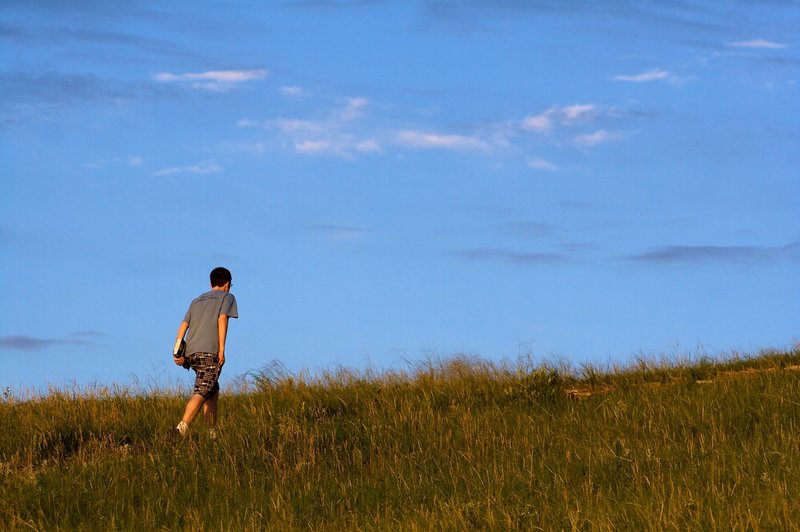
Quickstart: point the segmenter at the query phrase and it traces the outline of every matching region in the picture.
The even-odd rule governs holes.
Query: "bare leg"
[[[206,400],[203,406],[204,418],[208,429],[212,429],[215,427],[217,419],[218,403],[219,391],[217,390],[213,395]]]
[[[186,425],[190,424],[206,401],[201,395],[195,394],[191,398],[186,407],[182,420]]]

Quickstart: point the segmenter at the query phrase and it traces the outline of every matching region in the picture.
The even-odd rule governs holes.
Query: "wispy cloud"
[[[359,118],[364,115],[365,109],[369,103],[367,99],[362,97],[356,97],[354,98],[347,98],[344,106],[338,113],[338,118],[342,121],[351,121]]]
[[[662,69],[654,69],[639,74],[629,75],[618,75],[613,77],[613,80],[618,81],[639,83],[662,80],[668,80],[671,76],[670,72]]]
[[[546,171],[553,172],[561,170],[560,166],[556,164],[541,158],[534,158],[528,160],[527,164],[528,168],[536,170],[541,170]]]
[[[303,155],[327,155],[345,159],[352,159],[355,154],[378,153],[383,151],[380,139],[368,133],[357,132],[360,120],[364,118],[370,103],[368,99],[361,97],[349,97],[339,101],[335,107],[326,111],[323,117],[311,119],[301,118],[281,118],[261,121],[245,118],[237,121],[237,127],[254,127],[278,131],[284,138],[280,141],[292,147],[295,153]]]
[[[210,71],[198,73],[188,73],[176,74],[167,72],[163,73],[159,73],[154,76],[155,80],[162,83],[178,83],[187,84],[190,88],[222,92],[229,90],[240,84],[250,81],[263,79],[268,75],[268,71],[263,69],[255,69],[253,70],[230,70]]]
[[[768,40],[762,39],[751,39],[753,40],[741,41],[737,41],[726,43],[731,47],[757,49],[783,49],[788,47],[789,45]]]
[[[479,151],[484,152],[492,150],[491,144],[477,137],[454,134],[443,134],[409,130],[403,130],[395,133],[393,137],[395,142],[400,145],[412,148],[423,149],[439,149],[461,151]]]
[[[581,147],[592,147],[618,140],[621,136],[621,134],[609,132],[604,129],[602,129],[591,133],[576,135],[573,140],[575,144]]]
[[[505,224],[500,228],[503,232],[527,239],[534,238],[539,239],[553,236],[557,232],[558,227],[551,223],[527,221],[515,222]]]
[[[337,143],[330,139],[322,139],[320,140],[302,140],[295,142],[294,146],[296,151],[299,153],[309,154],[330,153],[334,153],[342,155],[345,153],[345,145],[343,144]]]
[[[365,229],[357,227],[328,224],[318,224],[312,226],[312,229],[321,235],[326,239],[332,242],[338,243],[343,242],[350,242],[363,239],[369,234]]]
[[[275,128],[288,135],[300,135],[304,136],[311,135],[323,134],[331,130],[331,124],[320,121],[297,119],[276,119],[267,121],[263,125],[267,128]],[[237,127],[250,127],[259,126],[259,123],[246,119],[238,121]]]
[[[123,102],[138,100],[152,100],[162,95],[149,84],[131,83],[118,81],[87,74],[69,74],[33,69],[27,70],[8,70],[0,73],[0,92],[3,96],[0,100],[0,126],[13,126],[33,120],[46,120],[51,121],[59,118],[63,111],[71,107],[87,105],[118,105]]]
[[[294,149],[296,153],[310,155],[334,155],[338,157],[347,158],[352,156],[353,141],[344,137],[330,138],[311,140],[298,140],[294,142]]]
[[[383,150],[380,144],[377,140],[373,139],[366,139],[358,141],[354,144],[355,150],[361,153],[381,153]]]
[[[589,129],[612,121],[621,115],[619,111],[587,103],[550,107],[539,113],[522,118],[484,123],[460,131],[444,132],[425,125],[413,124],[401,129],[390,128],[371,112],[377,107],[368,99],[361,96],[337,99],[336,104],[325,111],[298,117],[285,117],[262,120],[243,118],[236,123],[237,127],[261,128],[278,132],[281,136],[274,145],[288,147],[300,155],[329,155],[350,160],[359,154],[378,154],[393,149],[444,151],[485,154],[523,154],[544,139],[557,147],[592,147],[619,139],[621,135],[605,129]],[[551,172],[563,170],[561,166],[540,157],[529,157],[526,164],[532,169]],[[265,141],[249,145],[249,151],[259,153],[266,149]]]
[[[333,155],[340,158],[351,159],[355,153],[370,154],[381,153],[382,149],[378,141],[373,139],[360,140],[352,136],[341,136],[334,139],[312,140],[299,141],[295,143],[294,148],[297,153],[304,154],[308,154]]]
[[[633,262],[672,264],[734,263],[744,264],[749,263],[765,263],[783,259],[796,260],[800,259],[800,243],[796,242],[784,246],[776,247],[742,246],[725,246],[705,245],[691,246],[679,245],[662,247],[629,257]]]
[[[205,174],[221,172],[223,170],[220,165],[213,161],[206,161],[194,165],[178,167],[170,167],[159,170],[152,174],[155,176],[163,176],[182,173],[199,174]]]
[[[0,349],[28,352],[32,352],[39,351],[46,348],[59,345],[86,346],[95,345],[81,336],[87,336],[89,334],[77,333],[67,338],[49,339],[51,338],[41,338],[24,335],[13,335],[0,337]]]
[[[764,12],[771,12],[784,17],[787,28],[796,17],[796,2],[789,0],[779,0],[761,3],[741,2],[704,2],[698,1],[668,2],[649,0],[626,4],[626,9],[617,9],[615,2],[600,2],[589,0],[575,0],[567,3],[562,0],[528,0],[458,1],[430,0],[423,2],[424,8],[423,13],[433,22],[460,33],[471,32],[493,33],[502,31],[503,26],[501,21],[526,19],[547,20],[579,19],[585,21],[598,34],[611,36],[621,28],[646,33],[648,37],[673,44],[678,43],[685,46],[687,42],[704,46],[709,35],[741,35],[742,27],[765,28],[759,22]],[[765,29],[750,29],[751,34],[763,33]]]
[[[520,120],[497,125],[493,128],[500,136],[505,135],[505,145],[496,140],[495,146],[509,148],[510,152],[518,152],[522,150],[539,151],[543,140],[556,149],[593,147],[619,140],[624,137],[622,133],[608,129],[622,117],[636,115],[611,107],[606,107],[588,103],[579,103],[565,106],[550,106],[540,113],[529,115]],[[532,169],[550,172],[564,170],[564,167],[544,158],[534,156],[527,159],[527,166]]]
[[[307,139],[295,139],[293,142],[294,151],[299,154],[310,155],[330,155],[345,159],[349,159],[353,157],[354,153],[380,153],[382,150],[378,141],[373,139],[359,139],[353,135],[330,132],[325,138]]]
[[[140,156],[132,155],[125,158],[127,159],[115,158],[110,160],[100,159],[82,164],[84,168],[92,170],[102,170],[109,167],[117,168],[121,166],[138,167],[142,165],[145,161]]]
[[[541,133],[546,133],[551,131],[558,126],[569,126],[581,121],[586,121],[590,120],[596,116],[598,111],[597,107],[592,104],[576,104],[574,105],[559,107],[551,107],[539,114],[526,117],[521,122],[522,129]]]
[[[302,87],[296,86],[281,86],[280,91],[284,96],[296,98],[302,97],[306,95],[306,91]]]
[[[102,159],[97,160],[86,163],[84,163],[82,167],[93,170],[97,170],[104,169],[108,164],[107,160]]]
[[[463,259],[474,261],[482,261],[503,262],[518,265],[540,265],[564,263],[573,261],[568,257],[562,254],[547,252],[520,252],[506,249],[494,248],[477,248],[458,251],[454,254]]]

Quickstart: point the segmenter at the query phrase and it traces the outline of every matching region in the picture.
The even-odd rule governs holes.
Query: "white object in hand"
[[[182,340],[181,338],[177,338],[176,341],[173,351],[173,356],[175,356],[178,354]]]

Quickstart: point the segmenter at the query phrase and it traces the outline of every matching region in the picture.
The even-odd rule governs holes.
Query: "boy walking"
[[[235,296],[230,293],[232,278],[230,271],[221,266],[211,271],[210,276],[211,290],[193,300],[178,330],[176,343],[173,353],[175,364],[195,370],[196,376],[193,395],[187,404],[182,418],[175,430],[182,436],[186,434],[189,425],[199,412],[202,406],[207,427],[211,438],[216,437],[215,428],[217,417],[219,387],[218,380],[225,361],[225,346],[229,318],[238,318],[238,311]],[[186,336],[186,347],[184,356],[178,356],[178,348]]]

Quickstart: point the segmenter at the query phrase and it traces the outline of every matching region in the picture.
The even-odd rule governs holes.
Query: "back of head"
[[[211,287],[221,287],[228,283],[232,282],[232,277],[230,271],[223,267],[217,267],[212,270],[210,274]]]

